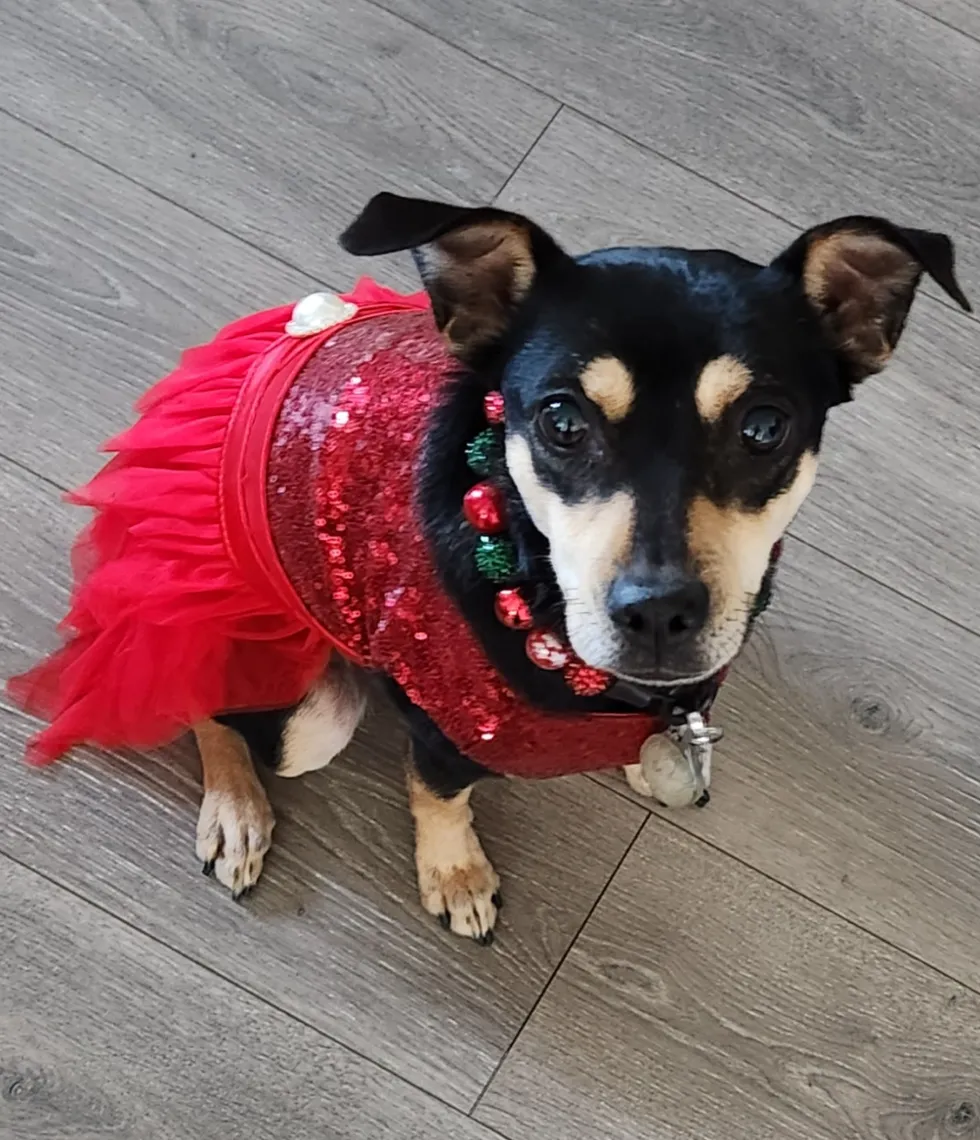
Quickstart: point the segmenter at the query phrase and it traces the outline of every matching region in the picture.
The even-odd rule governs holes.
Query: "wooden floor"
[[[452,939],[420,911],[414,889],[398,727],[380,713],[341,763],[302,782],[272,782],[278,840],[258,892],[237,906],[200,875],[192,847],[200,774],[187,744],[154,758],[88,752],[43,773],[20,765],[28,719],[0,706],[0,1140],[208,1140],[325,1137],[346,1140],[963,1140],[980,1134],[980,325],[926,288],[893,369],[832,418],[821,482],[789,541],[778,601],[723,694],[726,738],[707,812],[653,813],[615,777],[486,788],[476,807],[509,901],[491,951]],[[631,241],[724,246],[759,259],[774,255],[799,227],[843,213],[878,212],[956,236],[965,289],[980,301],[980,0],[522,0],[0,0],[0,673],[17,671],[49,646],[68,591],[67,548],[79,520],[58,493],[93,473],[97,443],[129,421],[131,400],[174,361],[175,350],[249,310],[348,282],[363,269],[336,249],[333,236],[382,187],[530,211],[574,249]],[[395,286],[413,280],[405,258],[370,267]]]

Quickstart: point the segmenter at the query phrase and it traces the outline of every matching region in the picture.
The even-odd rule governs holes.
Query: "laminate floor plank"
[[[217,1140],[246,1135],[257,1140],[282,1140],[283,1136],[324,1136],[336,1140],[441,1140],[448,1135],[465,1140],[491,1140],[491,1132],[349,1051],[10,860],[0,858],[0,996],[0,1135],[6,1140],[94,1140],[109,1136],[135,1140]]]
[[[100,465],[96,450],[103,440],[131,422],[133,401],[175,365],[182,348],[210,339],[220,326],[251,312],[296,299],[321,286],[345,288],[353,279],[340,264],[333,231],[322,234],[324,279],[319,280],[289,267],[8,116],[0,115],[0,148],[6,158],[0,171],[0,301],[5,316],[0,328],[0,453],[66,487],[82,483]],[[396,286],[415,288],[417,280],[406,259],[386,259],[383,278]],[[365,199],[377,187],[364,183]]]
[[[712,717],[726,731],[713,765],[712,802],[706,810],[669,813],[673,823],[980,991],[980,766],[976,726],[980,723],[980,639],[877,586],[816,551],[791,541],[777,577],[777,597],[722,691]],[[626,793],[619,776],[602,776],[601,781]]]
[[[980,563],[980,389],[974,380],[980,351],[980,324],[920,293],[892,366],[860,387],[854,402],[834,410],[830,418],[817,486],[793,529],[804,540],[975,631],[980,631],[980,583],[974,570]],[[563,110],[503,193],[501,203],[538,219],[574,252],[611,245],[659,244],[729,249],[764,264],[790,243],[797,231],[748,203],[574,113]]]
[[[980,41],[980,7],[975,0],[901,0],[922,12],[955,28],[974,39]]]
[[[474,1114],[513,1140],[563,1140],[570,1135],[599,1140],[931,1140],[975,1136],[980,1125],[980,997],[670,827],[651,821],[638,840]]]
[[[385,189],[467,201],[485,201],[499,189],[556,109],[556,102],[480,63],[365,0],[328,3],[299,0],[107,0],[38,0],[30,5],[0,4],[0,107],[312,275],[322,278],[334,255],[334,239],[373,193]],[[343,275],[351,282],[364,264],[346,257]]]
[[[844,214],[878,212],[909,225],[948,230],[963,239],[961,262],[967,289],[980,299],[980,198],[977,193],[977,158],[980,153],[980,43],[895,0],[740,0],[722,5],[709,0],[615,0],[602,4],[552,0],[382,0],[386,8],[725,187],[801,226]]]

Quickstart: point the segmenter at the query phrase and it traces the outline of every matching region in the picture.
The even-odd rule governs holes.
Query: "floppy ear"
[[[805,231],[773,264],[796,277],[847,367],[852,383],[883,369],[898,342],[923,271],[966,311],[971,309],[954,276],[954,248],[947,235],[900,227],[879,218],[850,216]]]
[[[489,207],[470,208],[382,193],[373,198],[339,240],[345,250],[356,255],[371,255],[411,249],[421,277],[431,298],[435,320],[455,353],[463,357],[493,341],[503,332],[515,308],[527,296],[537,276],[559,264],[575,264],[544,231],[523,216]]]

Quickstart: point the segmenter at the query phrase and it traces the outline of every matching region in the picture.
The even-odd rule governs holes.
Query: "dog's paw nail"
[[[275,819],[261,786],[256,783],[253,787],[233,792],[220,793],[213,790],[206,793],[202,802],[198,824],[196,849],[204,876],[214,876],[236,901],[255,883],[261,873],[264,858],[269,849]]]
[[[449,930],[451,927],[451,917],[449,911],[443,911],[438,917],[440,924],[444,929]]]
[[[490,947],[494,942],[494,931],[491,929],[476,937],[478,944],[484,947]]]
[[[498,891],[491,896],[491,902],[498,910],[502,909],[503,903],[501,893]]]
[[[711,799],[709,790],[705,789],[705,790],[695,803],[695,807],[702,808],[708,805]]]

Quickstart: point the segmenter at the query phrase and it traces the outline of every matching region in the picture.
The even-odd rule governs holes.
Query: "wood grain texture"
[[[243,907],[201,876],[192,846],[200,794],[197,759],[185,741],[154,757],[81,751],[73,760],[42,771],[25,769],[20,758],[32,724],[18,712],[0,713],[0,755],[3,772],[0,849],[338,1040],[457,1106],[468,1107],[488,1079],[645,817],[645,811],[586,779],[530,784],[500,780],[478,790],[474,803],[480,835],[503,880],[504,907],[496,945],[490,950],[448,935],[422,910],[417,897],[403,769],[406,742],[394,716],[378,710],[345,757],[326,771],[295,781],[270,778],[269,790],[278,821],[273,849],[256,894]],[[0,564],[0,671],[5,676],[23,668],[50,646],[68,589],[66,552],[78,512],[58,502],[51,488],[9,465],[0,469],[3,510],[20,542]]]
[[[980,40],[980,8],[975,0],[901,0],[920,11],[961,31],[976,40]]]
[[[242,315],[302,295],[317,287],[315,280],[289,268],[8,117],[0,115],[0,147],[8,159],[0,170],[0,191],[4,204],[0,230],[0,300],[5,316],[0,329],[0,388],[5,412],[0,422],[0,451],[61,484],[74,485],[91,474],[99,462],[95,452],[102,440],[131,421],[133,402],[148,386],[174,366],[183,347],[208,339],[223,324]]]
[[[481,1103],[475,1117],[515,1140],[560,1140],[577,1135],[597,1140],[946,1140],[980,1135],[980,998],[669,827],[650,821]]]
[[[212,881],[202,878],[193,854],[193,832],[199,795],[195,761],[188,749],[173,748],[152,759],[81,752],[56,771],[38,773],[21,767],[20,755],[30,726],[12,713],[0,713],[5,791],[2,848],[240,986],[461,1109],[469,1107],[513,1038],[643,819],[642,810],[584,780],[531,788],[502,784],[487,789],[475,806],[484,845],[502,873],[506,907],[492,951],[450,936],[420,908],[414,878],[409,820],[398,759],[400,741],[393,724],[377,716],[337,768],[300,786],[273,782],[268,790],[278,819],[275,842],[258,889],[245,906],[234,903]]]
[[[99,464],[95,451],[101,441],[131,421],[133,400],[174,366],[182,348],[210,338],[220,326],[247,313],[303,296],[322,283],[282,264],[15,120],[0,114],[0,148],[7,159],[0,167],[0,301],[5,318],[0,325],[0,394],[5,412],[0,419],[0,452],[66,486],[82,483]],[[346,280],[325,238],[325,283],[344,287]],[[409,267],[388,261],[385,277],[407,285],[415,277]]]
[[[34,5],[0,5],[0,106],[229,230],[319,277],[330,263],[335,237],[372,194],[384,188],[463,200],[485,201],[498,190],[557,107],[554,101],[485,66],[364,0],[335,3],[283,0],[271,5],[259,0],[39,0]],[[363,270],[363,263],[346,257],[342,268],[348,281]]]
[[[976,158],[980,151],[980,44],[893,0],[747,0],[721,5],[708,0],[617,0],[599,5],[576,4],[572,18],[566,0],[530,0],[517,6],[504,0],[384,0],[384,5],[663,154],[800,225],[847,213],[881,212],[913,225],[949,229],[962,237],[964,279],[980,296],[980,211],[976,191]]]
[[[824,442],[822,468],[817,487],[793,530],[805,540],[965,625],[980,631],[980,584],[974,571],[980,560],[980,465],[976,456],[980,429],[980,389],[974,380],[980,352],[980,324],[920,294],[893,364],[886,373],[863,384],[854,403],[834,410]],[[619,244],[660,244],[730,249],[756,261],[767,262],[791,241],[797,231],[749,204],[571,112],[563,111],[507,188],[502,203],[528,213],[547,226],[574,251]]]
[[[246,1135],[261,1140],[318,1135],[337,1140],[444,1140],[490,1140],[490,1132],[382,1070],[25,869],[0,859],[0,961],[3,965],[0,1007],[0,1135],[6,1140],[89,1140],[110,1136],[134,1140],[216,1140]]]
[[[200,876],[193,855],[198,765],[186,741],[150,757],[89,752],[41,773],[20,765],[28,718],[0,707],[0,848],[55,882],[0,862],[0,1138],[316,1136],[347,1137],[553,1137],[683,1140],[959,1140],[980,1137],[979,1006],[962,985],[980,986],[979,640],[923,606],[978,629],[977,327],[929,298],[917,305],[898,365],[831,424],[823,482],[796,530],[834,558],[791,542],[775,608],[724,693],[717,717],[726,726],[710,808],[649,826],[511,1053],[506,1052],[648,814],[617,779],[495,784],[477,793],[479,831],[505,882],[500,938],[490,951],[448,937],[422,913],[415,892],[399,726],[380,711],[335,768],[298,782],[270,780],[279,825],[263,883],[242,906]],[[129,420],[129,403],[191,344],[234,316],[372,271],[393,285],[415,285],[407,258],[362,264],[336,250],[335,233],[382,187],[478,202],[499,190],[564,96],[668,158],[564,110],[502,198],[550,223],[573,248],[631,240],[723,245],[760,259],[780,249],[799,225],[858,208],[950,230],[960,241],[965,281],[980,300],[980,215],[976,195],[980,45],[896,0],[569,4],[458,0],[281,0],[47,0],[0,3],[0,271],[0,493],[0,674],[23,668],[50,644],[68,592],[66,553],[79,518],[55,492],[92,472],[97,441]],[[405,1084],[405,1079],[466,1110],[507,1056],[473,1124]],[[472,58],[481,55],[540,85],[544,95]],[[965,25],[961,0],[940,0],[943,17]],[[387,6],[431,27],[433,36],[382,9]],[[785,890],[790,886],[867,932]],[[920,600],[913,605],[862,573]]]
[[[969,985],[980,989],[980,755],[975,728],[980,721],[980,639],[877,587],[819,553],[791,541],[777,576],[777,599],[723,689],[713,717],[726,733],[717,753],[709,809],[670,813],[671,821]],[[615,776],[601,779],[631,795]]]

